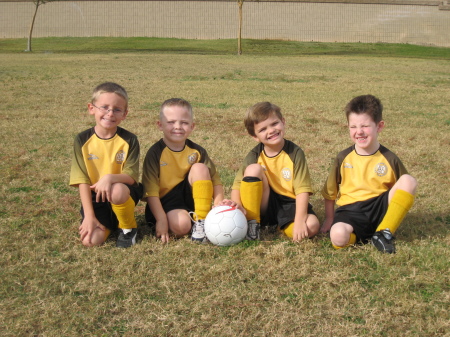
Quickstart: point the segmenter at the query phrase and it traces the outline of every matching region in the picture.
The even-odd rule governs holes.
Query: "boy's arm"
[[[221,203],[224,199],[224,190],[222,185],[216,185],[214,186],[213,187],[213,205],[216,206],[220,205]]]
[[[87,236],[89,243],[91,243],[91,239],[93,231],[97,228],[101,229],[104,232],[105,228],[98,220],[95,215],[92,202],[91,190],[89,184],[79,184],[79,192],[84,214],[84,218],[79,228],[80,238],[82,242]]]
[[[294,242],[298,242],[305,238],[308,238],[308,231],[306,223],[309,198],[309,192],[304,192],[296,195],[296,210],[294,222],[293,239]]]
[[[169,228],[168,223],[167,216],[163,208],[159,197],[147,197],[147,202],[152,213],[156,220],[156,236],[160,238],[163,243],[169,243]]]
[[[321,228],[321,232],[324,233],[328,232],[331,228],[334,218],[334,210],[335,200],[324,199],[325,215],[325,219]]]
[[[130,185],[134,185],[135,181],[132,177],[124,173],[119,174],[107,174],[101,177],[98,182],[89,187],[96,192],[96,201],[99,202],[111,201],[111,188],[113,184],[117,183],[121,183]]]

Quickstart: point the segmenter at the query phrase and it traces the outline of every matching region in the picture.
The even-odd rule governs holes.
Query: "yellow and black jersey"
[[[376,197],[392,188],[401,175],[407,174],[407,170],[397,156],[382,145],[373,155],[358,155],[353,145],[338,154],[331,169],[326,182],[322,190],[322,194],[325,199],[332,200],[336,200],[336,205],[341,206],[346,205]]]
[[[139,159],[140,147],[136,135],[122,128],[118,127],[116,134],[112,138],[106,139],[99,138],[95,133],[94,128],[86,130],[77,135],[74,142],[74,152],[72,162],[70,177],[70,186],[76,186],[83,183],[93,185],[102,177],[107,174],[127,174],[137,182],[139,178]]]
[[[209,157],[205,149],[187,138],[184,150],[178,151],[173,151],[164,143],[163,139],[161,139],[149,149],[144,160],[142,176],[142,183],[144,187],[144,198],[151,197],[163,197],[176,186],[185,179],[190,170],[192,165],[196,163],[204,163],[209,169],[210,174],[214,186],[222,184],[218,173],[214,164]]]
[[[276,156],[268,157],[264,151],[264,146],[261,142],[249,152],[237,173],[233,184],[232,189],[236,190],[240,190],[240,185],[243,178],[245,169],[251,164],[258,163],[263,167],[266,176],[271,189],[278,194],[286,196],[294,199],[298,194],[306,192],[310,194],[313,192],[311,184],[310,176],[305,156],[303,151],[299,146],[286,139],[283,148]]]

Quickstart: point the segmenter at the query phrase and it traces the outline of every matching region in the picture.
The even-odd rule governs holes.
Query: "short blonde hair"
[[[93,88],[91,103],[95,103],[95,102],[101,94],[106,93],[114,93],[120,96],[124,99],[126,103],[126,108],[128,105],[128,95],[125,89],[120,85],[116,83],[112,82],[105,82]]]
[[[259,102],[254,105],[247,110],[246,116],[244,120],[244,124],[248,133],[254,137],[256,136],[254,128],[256,124],[266,120],[274,113],[281,121],[283,119],[280,108],[276,105],[269,102]]]
[[[164,113],[164,109],[167,107],[176,106],[182,107],[187,109],[193,120],[193,110],[191,105],[187,100],[180,98],[170,98],[163,102],[160,108],[160,112],[159,117],[161,121],[162,118]]]

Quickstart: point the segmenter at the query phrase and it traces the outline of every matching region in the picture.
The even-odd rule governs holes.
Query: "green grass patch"
[[[0,176],[0,217],[1,331],[4,336],[303,336],[446,336],[450,328],[448,317],[449,298],[448,269],[450,236],[449,189],[450,158],[445,152],[450,143],[449,101],[450,49],[407,45],[316,43],[243,40],[243,56],[236,56],[236,40],[211,41],[138,38],[34,38],[34,53],[24,53],[26,39],[0,40],[0,82],[2,89]],[[370,93],[382,98],[386,126],[380,136],[381,143],[399,155],[409,172],[419,180],[419,188],[414,205],[397,232],[397,255],[381,255],[371,244],[334,251],[328,236],[323,235],[295,244],[275,230],[264,229],[259,242],[244,241],[231,248],[192,244],[189,237],[172,240],[167,246],[158,241],[152,228],[144,223],[144,202],[139,202],[135,212],[139,225],[137,245],[127,250],[115,249],[116,233],[101,247],[86,250],[79,242],[80,204],[78,190],[68,186],[74,136],[95,124],[87,110],[92,88],[106,80],[116,81],[128,89],[130,113],[120,125],[138,135],[141,147],[141,165],[147,151],[162,135],[156,125],[161,102],[172,97],[184,97],[193,104],[196,126],[191,139],[206,148],[220,173],[228,198],[235,175],[245,155],[257,144],[245,131],[243,120],[247,108],[259,101],[270,101],[280,106],[286,121],[287,138],[299,144],[305,152],[315,193],[309,198],[320,220],[325,216],[320,193],[332,160],[338,152],[351,144],[345,124],[344,106],[353,96]]]
[[[84,38],[76,37],[50,37],[48,38],[33,38],[33,53],[127,53],[131,52],[140,53],[165,53],[211,55],[232,55],[237,53],[237,39],[205,40],[196,40],[164,38],[128,37],[88,37]],[[256,56],[267,55],[279,56],[286,55],[323,55],[348,56],[387,57],[423,58],[430,59],[450,59],[450,48],[420,46],[416,45],[377,43],[370,44],[356,43],[329,43],[242,39],[243,54]],[[0,53],[22,53],[26,48],[27,39],[0,39]]]

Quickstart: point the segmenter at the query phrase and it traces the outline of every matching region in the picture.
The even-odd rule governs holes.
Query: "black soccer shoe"
[[[119,235],[116,243],[116,247],[121,248],[128,248],[135,244],[136,242],[137,230],[138,229],[134,228],[131,230],[132,231],[125,234],[122,229],[119,229]]]
[[[379,231],[374,234],[371,240],[372,244],[380,251],[386,253],[392,254],[396,252],[395,245],[395,238],[392,234],[389,229],[385,229],[380,231]]]

